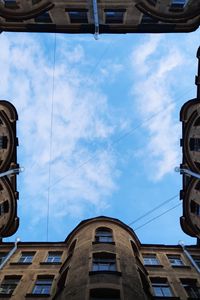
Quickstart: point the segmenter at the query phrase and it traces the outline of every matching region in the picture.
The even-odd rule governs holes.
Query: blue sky
[[[17,235],[24,241],[63,241],[67,235],[81,220],[99,215],[105,215],[117,218],[128,224],[169,198],[174,197],[169,203],[132,225],[133,230],[156,216],[181,203],[178,195],[181,188],[181,176],[174,172],[174,167],[179,165],[182,159],[179,144],[181,133],[181,124],[179,120],[179,111],[183,102],[196,97],[196,88],[194,78],[197,72],[196,52],[199,45],[199,30],[189,34],[166,34],[100,35],[98,42],[90,35],[83,35],[8,33],[0,33],[0,67],[2,71],[0,79],[0,99],[10,100],[16,107],[19,115],[18,128],[19,145],[18,150],[18,161],[26,170],[18,176],[18,188],[20,195],[18,205],[18,214],[20,218],[20,226],[16,235],[5,240],[13,241]],[[142,243],[154,243],[177,244],[180,239],[189,245],[197,241],[184,234],[180,228],[179,219],[182,213],[181,205],[136,231],[139,238]],[[55,70],[54,67],[54,50],[55,52]]]

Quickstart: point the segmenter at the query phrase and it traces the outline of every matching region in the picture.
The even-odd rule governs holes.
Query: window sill
[[[115,242],[105,242],[93,241],[92,243],[93,245],[98,244],[108,244],[115,245]]]
[[[0,298],[10,298],[12,295],[13,294],[0,293]]]
[[[108,274],[113,275],[121,276],[121,272],[115,271],[90,271],[89,274],[90,275],[104,274]]]
[[[153,299],[160,300],[164,300],[162,299],[169,300],[180,300],[180,297],[174,297],[176,296],[168,297],[163,297],[165,296],[162,297],[158,296],[154,296]]]
[[[41,298],[45,298],[50,297],[50,294],[38,294],[28,293],[24,296],[27,297]]]
[[[29,262],[11,262],[10,265],[30,265],[33,263]]]
[[[158,265],[148,264],[143,265],[146,267],[155,268],[163,268],[163,265]]]
[[[179,269],[177,268],[184,269],[191,269],[191,266],[182,265],[178,266],[179,265],[175,266],[177,265],[171,265],[172,268],[176,268]]]
[[[60,265],[63,263],[61,262],[40,262],[40,265]]]

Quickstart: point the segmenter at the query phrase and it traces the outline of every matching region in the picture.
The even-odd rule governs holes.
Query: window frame
[[[33,260],[34,257],[36,252],[34,251],[23,251],[22,250],[21,255],[18,261],[18,264],[32,264]]]
[[[144,266],[161,266],[160,260],[159,259],[156,254],[143,254],[145,253],[142,254],[143,258]],[[147,260],[146,262],[144,261]]]
[[[13,295],[14,292],[19,284],[20,280],[22,276],[18,275],[5,275],[1,283],[0,284],[0,295],[11,295],[9,296]],[[16,283],[11,283],[14,282]],[[1,291],[2,289],[2,293]]]
[[[114,273],[118,271],[116,256],[116,254],[115,253],[107,252],[94,252],[92,258],[92,263],[91,267],[92,273]]]
[[[114,243],[113,234],[113,233],[112,229],[111,229],[107,227],[98,227],[97,229],[96,227],[95,234],[95,243],[105,243],[107,244]]]
[[[185,265],[181,256],[182,255],[176,254],[167,254],[167,257],[169,262],[172,267],[181,267],[185,266]]]
[[[200,299],[200,288],[197,284],[197,280],[195,279],[185,278],[181,278],[180,281],[183,288],[188,297],[192,299]],[[191,289],[189,290],[188,291],[188,286]]]
[[[62,258],[61,260],[63,252],[61,251],[49,251],[45,259],[45,262],[43,263],[50,264],[61,264],[62,262]]]
[[[157,277],[159,278],[150,278],[151,282],[151,286],[153,291],[154,296],[156,297],[165,298],[169,298],[174,297],[174,293],[167,279],[168,278],[163,278]]]
[[[32,295],[37,296],[35,295],[50,296],[51,294],[53,284],[54,276],[55,275],[38,275],[36,279],[35,280],[34,285],[33,285],[31,294],[27,294],[30,295]]]

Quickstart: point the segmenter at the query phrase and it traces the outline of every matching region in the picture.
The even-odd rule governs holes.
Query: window
[[[181,279],[181,281],[182,285],[186,292],[189,297],[193,299],[200,299],[200,289],[196,284],[196,280],[188,279]]]
[[[72,10],[66,10],[67,14],[68,13],[70,20],[71,23],[88,23],[87,10],[85,9],[74,10],[76,9]]]
[[[21,263],[32,263],[33,258],[35,254],[35,252],[22,252],[21,256],[18,262]]]
[[[159,22],[159,20],[148,15],[144,14],[143,13],[142,21],[141,19],[141,24],[155,24]]]
[[[184,266],[184,264],[180,256],[178,255],[167,255],[168,258],[171,265],[172,266]]]
[[[124,17],[124,12],[127,10],[123,9],[114,9],[116,10],[110,9],[105,9],[105,22],[110,24],[114,23],[119,24],[119,23],[123,23]]]
[[[0,136],[0,149],[6,149],[7,147],[8,140],[6,136]]]
[[[111,289],[93,289],[91,290],[90,291],[90,300],[120,300],[120,292],[119,290]]]
[[[190,138],[190,149],[191,151],[200,152],[200,139],[198,138]]]
[[[174,8],[183,8],[186,4],[187,0],[171,0],[171,7]]]
[[[46,260],[47,263],[60,263],[61,261],[62,252],[49,252],[47,257]]]
[[[98,228],[96,231],[95,237],[95,241],[97,242],[104,243],[108,243],[113,242],[112,231],[110,229],[106,228]]]
[[[7,294],[11,295],[13,293],[19,282],[21,277],[19,276],[5,276],[5,277],[0,286],[0,294]]]
[[[68,256],[72,256],[73,255],[76,244],[76,240],[74,240],[70,246],[68,252]]]
[[[5,4],[5,7],[8,8],[13,9],[18,8],[18,6],[15,0],[4,0]]]
[[[155,296],[160,297],[173,297],[173,294],[171,289],[168,283],[166,278],[152,278],[151,280],[152,284],[153,292]]]
[[[0,216],[4,214],[9,212],[9,203],[7,200],[1,203],[0,204]]]
[[[35,283],[35,285],[33,289],[32,294],[45,295],[43,294],[49,295],[51,291],[52,281],[53,281],[53,277],[52,276],[50,277],[38,277]]]
[[[198,117],[195,122],[194,125],[195,126],[200,126],[200,117]]]
[[[195,262],[200,269],[200,256],[193,255],[192,257]]]
[[[103,253],[95,253],[93,256],[93,262],[92,271],[116,271],[116,258],[115,254],[109,253],[105,253],[101,252]]]
[[[155,254],[147,254],[149,255],[144,255],[143,257],[144,261],[144,265],[160,265],[160,263],[158,259]]]
[[[50,16],[48,12],[46,12],[40,15],[35,18],[35,22],[40,23],[52,23],[51,17]]]
[[[0,264],[2,264],[7,255],[7,253],[5,252],[0,252]]]
[[[198,205],[195,201],[191,201],[190,208],[191,208],[191,212],[196,215],[199,216],[200,216],[200,205]]]

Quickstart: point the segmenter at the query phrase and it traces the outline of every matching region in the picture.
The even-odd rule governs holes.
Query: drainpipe
[[[200,174],[194,172],[188,169],[183,168],[175,167],[175,172],[180,172],[180,174],[184,174],[195,177],[196,178],[200,179]]]
[[[184,241],[179,241],[179,244],[182,248],[184,253],[190,261],[197,271],[199,273],[200,273],[200,269],[190,254],[185,247],[184,243],[182,242]]]
[[[11,169],[2,173],[0,173],[0,177],[2,177],[14,174],[20,174],[18,173],[23,172],[23,168],[14,168],[16,169]]]
[[[14,245],[13,249],[11,250],[10,251],[3,261],[0,265],[0,270],[3,268],[6,263],[15,252],[17,249],[17,245],[20,240],[20,238],[17,238]]]
[[[97,0],[93,0],[93,6],[94,20],[95,30],[94,37],[97,41],[98,40],[99,30],[99,24],[98,9]]]

